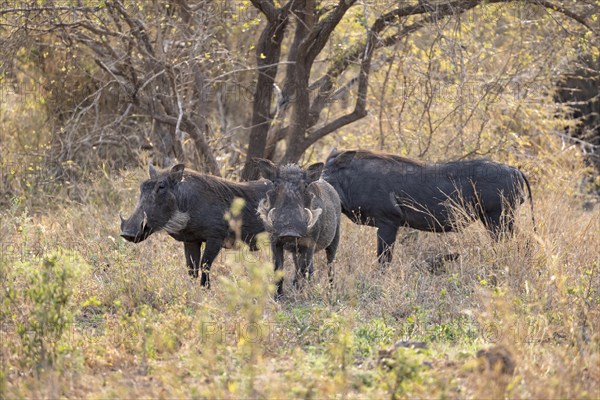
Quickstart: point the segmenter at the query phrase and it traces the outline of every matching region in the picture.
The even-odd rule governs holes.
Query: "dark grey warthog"
[[[453,209],[462,209],[471,220],[480,219],[496,239],[504,232],[512,233],[515,208],[524,201],[524,185],[528,189],[533,219],[533,206],[529,184],[526,177],[521,171],[506,165],[486,160],[463,161],[434,164],[426,164],[393,155],[360,150],[338,152],[334,150],[328,158],[323,176],[338,192],[342,206],[342,212],[357,224],[366,224],[378,228],[377,249],[379,261],[383,264],[391,261],[392,249],[399,226],[405,226],[425,231],[444,232],[455,230],[456,226]]]
[[[269,161],[260,159],[257,164],[262,175],[273,182],[273,189],[267,192],[267,197],[259,204],[258,211],[266,229],[270,233],[275,271],[283,267],[283,249],[292,252],[296,269],[294,283],[296,287],[307,275],[311,277],[313,270],[313,256],[315,251],[325,249],[329,268],[330,282],[333,278],[332,263],[335,257],[339,241],[341,210],[339,197],[333,187],[323,180],[319,180],[323,167],[323,163],[312,164],[305,172],[297,164],[278,167]],[[282,296],[283,278],[277,284],[277,295]]]
[[[139,202],[133,214],[127,219],[121,218],[121,236],[130,242],[139,243],[155,232],[164,230],[177,241],[184,242],[185,256],[190,275],[197,278],[200,267],[202,271],[201,285],[209,286],[209,271],[212,263],[222,247],[232,247],[237,234],[231,230],[228,223],[224,218],[225,213],[229,210],[235,197],[245,199],[245,205],[242,211],[241,239],[247,243],[254,251],[256,247],[255,236],[264,230],[263,224],[256,214],[259,201],[265,197],[265,193],[272,187],[272,183],[264,180],[244,183],[238,183],[184,169],[184,164],[177,164],[169,170],[158,172],[151,164],[149,168],[150,178],[141,184]],[[207,243],[201,258],[201,245]]]

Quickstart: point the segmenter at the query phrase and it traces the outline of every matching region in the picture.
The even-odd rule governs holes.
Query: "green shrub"
[[[38,263],[34,261],[22,263],[10,271],[5,265],[3,267],[7,275],[3,308],[10,314],[2,317],[9,317],[20,339],[21,350],[23,355],[22,362],[24,367],[34,367],[37,371],[56,366],[61,356],[72,351],[68,333],[71,329],[76,308],[72,300],[76,282],[89,268],[78,253],[56,250]]]

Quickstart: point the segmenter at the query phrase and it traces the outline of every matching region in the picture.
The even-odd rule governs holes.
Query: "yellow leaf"
[[[230,393],[235,393],[237,390],[237,382],[234,382],[232,381],[228,383],[228,389]]]

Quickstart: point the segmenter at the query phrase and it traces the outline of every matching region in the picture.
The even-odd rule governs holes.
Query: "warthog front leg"
[[[271,247],[273,255],[274,271],[276,273],[281,270],[283,266],[284,256],[284,252],[283,245],[277,244],[275,239],[272,239],[271,243]],[[283,294],[283,277],[277,279],[276,285],[277,289],[276,294],[276,298],[281,298]]]
[[[209,274],[211,266],[214,260],[218,254],[222,246],[223,241],[219,239],[208,239],[202,256],[201,265],[202,274],[201,277],[201,285],[210,288],[210,283]]]
[[[312,277],[313,272],[313,268],[314,248],[302,248],[294,252],[293,255],[295,267],[295,276],[293,284],[295,288],[301,288],[304,282]]]
[[[194,278],[197,278],[199,269],[200,262],[201,248],[203,242],[184,242],[184,251],[187,265],[188,269],[188,274]]]
[[[328,269],[328,276],[330,285],[333,285],[334,278],[333,263],[335,259],[340,238],[340,227],[338,224],[335,235],[332,241],[329,246],[325,249],[326,253]]]

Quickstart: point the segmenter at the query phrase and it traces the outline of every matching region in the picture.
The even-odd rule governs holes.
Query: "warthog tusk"
[[[306,211],[308,219],[308,225],[312,225],[311,224],[313,218],[313,214],[312,211],[308,208],[304,208],[305,212]]]
[[[321,214],[322,210],[321,208],[318,208],[312,211],[307,208],[303,208],[306,210],[308,218],[308,228],[309,230],[313,228]]]
[[[146,212],[144,212],[144,217],[142,223],[142,231],[144,230],[147,224],[148,218]]]
[[[273,208],[268,212],[267,217],[267,223],[272,226],[273,224],[273,213],[276,209],[277,208]]]

